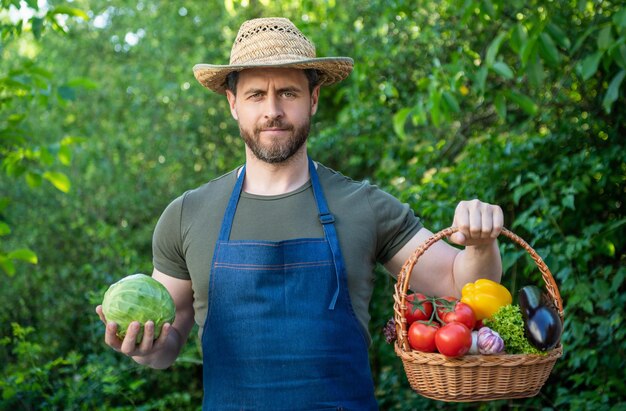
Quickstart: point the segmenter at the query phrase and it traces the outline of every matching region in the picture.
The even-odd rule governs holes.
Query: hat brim
[[[307,69],[314,69],[318,71],[320,76],[319,84],[327,86],[340,82],[348,76],[353,69],[354,62],[351,58],[345,57],[320,57],[322,58],[302,59],[290,61],[246,64],[242,65],[220,65],[198,64],[193,67],[194,76],[203,86],[219,94],[225,94],[226,86],[226,78],[231,72],[240,71],[253,68],[284,68]]]

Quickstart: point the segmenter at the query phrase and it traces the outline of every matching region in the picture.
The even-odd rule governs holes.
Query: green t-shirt
[[[368,308],[373,290],[373,271],[377,262],[386,263],[423,227],[408,205],[368,183],[354,181],[322,165],[318,165],[317,171],[330,210],[333,215],[346,268],[349,292],[354,311],[364,330],[368,330],[369,316]],[[153,261],[155,268],[165,274],[178,278],[192,281],[195,318],[201,332],[206,317],[210,268],[224,213],[237,178],[237,169],[226,174],[178,197],[165,209],[156,226],[153,239]],[[233,223],[230,240],[250,239],[276,241],[298,238],[324,237],[324,232],[318,217],[318,212],[310,181],[294,191],[279,196],[259,196],[242,192]]]

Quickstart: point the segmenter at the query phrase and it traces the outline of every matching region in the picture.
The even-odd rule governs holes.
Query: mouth
[[[267,127],[259,129],[259,134],[262,134],[272,136],[282,136],[291,131],[291,129],[287,127]]]

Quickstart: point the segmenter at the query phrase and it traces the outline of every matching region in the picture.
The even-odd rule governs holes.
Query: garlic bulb
[[[504,343],[498,332],[494,331],[487,327],[482,327],[477,334],[477,342],[478,352],[485,355],[496,354],[500,353],[504,351]]]

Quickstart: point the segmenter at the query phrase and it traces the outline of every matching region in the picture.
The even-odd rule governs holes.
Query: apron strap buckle
[[[321,213],[319,214],[319,218],[320,222],[324,225],[329,224],[331,224],[335,222],[335,219],[333,215],[327,212],[325,213]]]

